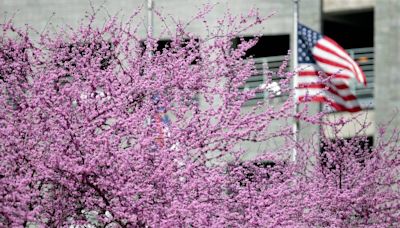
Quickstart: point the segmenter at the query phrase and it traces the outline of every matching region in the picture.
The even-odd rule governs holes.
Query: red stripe
[[[299,88],[318,88],[323,89],[327,87],[329,86],[323,83],[311,83],[305,84],[307,83],[301,83],[303,84],[299,84]],[[348,85],[344,84],[334,84],[335,87],[340,90],[349,89]],[[302,87],[303,86],[305,87]]]
[[[160,113],[157,113],[155,116],[155,122],[158,133],[158,135],[155,139],[156,143],[157,141],[158,146],[162,147],[164,144],[164,138],[163,125],[162,118]]]
[[[329,77],[345,79],[349,79],[352,77],[338,73],[336,74],[332,74],[324,72],[320,72],[323,73],[320,75],[324,75],[324,74]],[[317,71],[299,71],[298,74],[300,76],[319,76],[319,72]]]
[[[357,112],[362,110],[360,106],[355,107],[351,108],[348,108],[338,103],[334,102],[334,101],[323,96],[319,96],[307,97],[307,101],[306,98],[306,96],[300,96],[299,99],[300,102],[318,102],[327,103],[333,108],[338,111],[344,111],[353,112]]]
[[[319,72],[317,71],[299,71],[298,74],[300,76],[319,76]]]

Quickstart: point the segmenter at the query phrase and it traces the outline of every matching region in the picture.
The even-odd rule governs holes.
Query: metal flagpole
[[[147,0],[147,10],[148,10],[147,14],[147,18],[148,32],[151,37],[153,34],[153,1],[151,0]]]
[[[293,0],[293,23],[292,44],[292,49],[293,47],[292,56],[292,69],[293,71],[297,70],[298,66],[298,30],[299,8],[299,1],[301,0]],[[293,121],[293,134],[295,145],[294,149],[293,147],[292,160],[295,162],[297,158],[297,152],[296,148],[298,139],[299,121],[298,119],[294,118]],[[296,93],[296,88],[298,84],[298,77],[297,73],[296,73],[293,78],[293,89],[295,94],[294,97],[294,115],[298,114],[299,108]]]
[[[153,18],[153,0],[147,0],[147,26],[148,32],[147,36],[148,39],[153,37],[153,23],[154,25]],[[153,52],[151,51],[149,51],[149,57],[151,57],[153,56]]]
[[[319,120],[321,122],[318,125],[318,134],[319,132],[318,140],[319,138],[318,147],[318,152],[321,152],[322,144],[322,138],[324,135],[324,129],[322,123],[324,117],[322,115]],[[323,107],[324,107],[322,102],[320,102],[318,106],[318,112],[320,113],[324,111]],[[321,34],[324,34],[324,30],[323,23],[320,23],[320,30]],[[323,3],[321,0],[320,13],[324,12],[323,11]],[[320,17],[322,17],[321,14]]]

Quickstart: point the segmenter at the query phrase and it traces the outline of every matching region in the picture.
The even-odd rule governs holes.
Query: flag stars
[[[321,37],[318,33],[300,24],[299,23],[298,32],[298,59],[299,63],[315,63],[315,61],[313,57],[312,56],[311,50],[315,46],[317,42]]]

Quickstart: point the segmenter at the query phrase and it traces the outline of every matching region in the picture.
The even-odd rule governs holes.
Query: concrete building
[[[368,80],[368,87],[355,86],[354,89],[365,110],[358,114],[360,119],[366,119],[376,124],[385,122],[396,114],[390,110],[400,107],[400,41],[400,0],[300,0],[300,21],[304,24],[331,37],[344,47],[359,63],[366,73]],[[253,52],[258,61],[268,60],[272,66],[277,63],[290,47],[290,39],[292,31],[292,0],[220,0],[209,16],[209,21],[216,24],[216,18],[220,18],[228,7],[234,13],[245,12],[252,7],[257,7],[266,15],[275,12],[274,16],[269,19],[262,28],[256,31],[264,34],[257,49],[265,51]],[[45,28],[53,29],[59,25],[66,24],[77,25],[79,20],[85,15],[85,11],[92,11],[90,1],[74,0],[0,0],[0,12],[1,18],[8,18],[13,17],[16,24],[22,25],[26,23],[32,25],[39,31]],[[204,1],[177,0],[153,0],[156,8],[183,21],[189,20],[202,4]],[[118,13],[122,17],[126,17],[136,9],[142,7],[146,7],[146,0],[123,0],[113,1],[91,0],[96,8],[102,5],[99,19],[108,17],[106,12],[111,15]],[[206,32],[197,24],[193,24],[187,29],[200,35]],[[146,11],[142,10],[140,17],[144,24],[139,32],[146,34]],[[154,34],[159,34],[163,26],[156,18],[154,24]],[[353,126],[343,132],[343,137],[351,137],[357,129]],[[340,116],[348,116],[348,113],[332,112],[329,118],[336,118]],[[365,133],[373,138],[374,132],[374,125]],[[392,122],[393,126],[400,126],[400,118],[397,118]],[[257,79],[248,85],[256,86],[263,81]],[[255,31],[248,31],[242,36],[253,36]],[[267,45],[276,42],[273,47]],[[264,99],[260,95],[257,99]]]

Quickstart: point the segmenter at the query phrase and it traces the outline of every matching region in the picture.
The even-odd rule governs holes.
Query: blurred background
[[[395,114],[394,110],[400,108],[400,0],[300,0],[300,6],[299,10],[300,22],[330,37],[344,47],[348,52],[359,64],[366,74],[368,86],[353,84],[352,89],[356,94],[363,108],[362,112],[356,114],[360,120],[368,120],[374,124],[364,133],[372,140],[375,132],[375,127],[380,123],[384,123],[392,119]],[[110,15],[117,15],[122,18],[127,18],[135,10],[142,7],[143,9],[138,19],[143,25],[140,31],[145,37],[147,18],[147,0],[120,0],[116,1],[88,0],[0,0],[0,13],[3,21],[13,17],[16,24],[20,25],[29,24],[39,31],[46,29],[56,29],[65,24],[76,26],[86,13],[92,11],[91,5],[94,9],[101,8],[98,19],[99,23]],[[211,24],[216,23],[216,19],[221,17],[228,7],[236,14],[247,12],[252,7],[259,8],[265,16],[275,12],[274,16],[267,20],[263,27],[239,35],[246,37],[253,37],[256,31],[262,33],[259,43],[247,53],[254,57],[261,68],[261,63],[267,63],[270,69],[276,69],[282,61],[284,56],[291,47],[291,38],[293,27],[293,0],[220,0],[215,8],[208,17]],[[153,7],[166,15],[170,15],[183,21],[189,20],[206,1],[180,0],[153,0]],[[262,84],[264,79],[262,75],[254,75],[245,86],[249,88],[254,88]],[[188,29],[200,35],[205,33],[204,27],[198,23],[192,23]],[[350,125],[343,133],[344,138],[352,137],[357,129],[357,125]],[[160,34],[164,25],[154,16],[154,34]],[[337,118],[341,116],[351,116],[345,112],[336,112],[332,110],[327,118]],[[257,94],[252,103],[265,100],[265,94]],[[390,125],[400,127],[400,118],[395,118]],[[169,39],[161,35],[160,45],[167,43]]]

